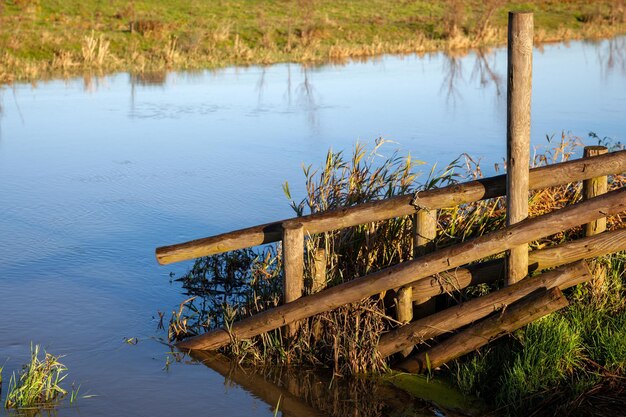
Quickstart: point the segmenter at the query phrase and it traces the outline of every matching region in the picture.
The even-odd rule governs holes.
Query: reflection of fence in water
[[[319,417],[324,416],[341,417],[349,415],[357,417],[379,417],[397,415],[405,415],[409,412],[413,415],[421,415],[420,410],[426,415],[433,415],[433,404],[418,400],[406,393],[370,379],[360,378],[335,379],[316,371],[281,367],[255,368],[243,368],[235,361],[230,360],[225,356],[217,353],[194,351],[191,356],[225,377],[225,384],[234,383],[262,400],[274,409],[278,403],[278,409],[287,417]],[[445,415],[451,415],[448,410]]]

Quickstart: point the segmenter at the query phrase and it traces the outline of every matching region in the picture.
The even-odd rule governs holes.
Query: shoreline
[[[506,10],[516,9],[515,4],[502,6],[491,0],[480,6],[468,0],[424,2],[419,0],[407,5],[397,5],[381,11],[378,0],[367,0],[356,10],[344,1],[311,0],[285,3],[269,2],[266,11],[262,5],[231,0],[222,2],[218,6],[208,4],[185,6],[175,0],[164,2],[158,12],[141,11],[138,2],[129,10],[114,2],[104,6],[88,2],[83,11],[78,3],[70,0],[64,10],[56,11],[48,0],[18,2],[27,6],[6,5],[0,14],[0,53],[0,85],[79,76],[102,76],[120,72],[143,74],[176,71],[211,70],[235,66],[270,65],[284,63],[315,65],[327,63],[343,63],[385,55],[423,54],[440,51],[461,55],[473,50],[506,46]],[[535,45],[580,40],[600,40],[626,34],[626,11],[605,0],[589,5],[577,0],[564,5],[541,4],[516,7],[533,10],[536,14]],[[450,3],[461,4],[462,10],[451,16]],[[157,7],[149,0],[142,0],[143,7],[150,10]],[[175,11],[181,15],[168,16]]]
[[[0,62],[0,87],[16,84],[36,84],[40,82],[59,80],[68,80],[81,77],[89,79],[93,77],[98,78],[126,73],[144,80],[148,83],[160,83],[169,73],[224,70],[230,68],[244,68],[257,67],[261,68],[276,65],[289,65],[289,64],[315,67],[329,65],[347,65],[354,62],[362,62],[387,56],[408,56],[412,55],[421,56],[432,54],[442,53],[456,57],[463,57],[472,52],[503,48],[506,48],[506,43],[483,46],[479,46],[460,49],[451,49],[443,47],[430,49],[408,50],[393,49],[367,54],[362,53],[348,56],[339,59],[299,60],[282,60],[258,62],[253,61],[244,63],[224,61],[218,65],[204,66],[199,61],[197,65],[171,66],[161,66],[157,65],[138,68],[131,65],[127,67],[120,65],[113,66],[106,69],[83,66],[73,68],[69,70],[44,66],[36,76],[25,78],[20,78],[8,75],[3,70],[3,64]],[[581,37],[555,38],[535,43],[534,47],[539,48],[557,43],[578,42],[598,42],[626,36],[626,32],[614,32],[601,37]],[[23,64],[32,70],[33,67],[28,64]]]

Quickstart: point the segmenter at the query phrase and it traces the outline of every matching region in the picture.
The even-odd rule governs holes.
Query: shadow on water
[[[466,416],[477,415],[483,410],[471,402],[464,399],[461,394],[440,383],[429,383],[414,379],[405,379],[397,386],[409,385],[415,388],[405,391],[392,385],[391,380],[396,377],[387,378],[388,382],[363,378],[333,378],[318,371],[279,367],[273,367],[264,369],[244,367],[220,353],[196,351],[191,354],[192,358],[203,364],[223,376],[226,386],[237,385],[263,401],[273,410],[277,407],[284,417],[313,417],[322,416],[341,417],[345,416],[364,417],[381,417]],[[407,375],[398,375],[398,377],[421,378]],[[420,399],[422,391],[425,399]]]

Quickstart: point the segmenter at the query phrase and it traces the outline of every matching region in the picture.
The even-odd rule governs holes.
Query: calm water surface
[[[303,195],[301,163],[320,165],[328,148],[351,150],[357,140],[367,143],[380,136],[396,142],[382,149],[387,156],[396,148],[430,164],[446,164],[464,151],[481,159],[486,175],[505,156],[506,50],[448,58],[443,54],[399,57],[391,56],[362,63],[306,69],[296,65],[226,69],[218,72],[181,73],[145,78],[121,74],[98,79],[40,82],[36,86],[21,84],[0,91],[0,366],[6,360],[4,379],[26,361],[31,341],[56,354],[64,354],[70,380],[81,384],[81,392],[97,396],[60,409],[58,415],[218,416],[273,416],[270,406],[236,384],[225,384],[223,375],[203,367],[177,362],[164,371],[168,348],[158,342],[156,311],[172,311],[184,298],[178,285],[170,283],[169,272],[182,273],[190,263],[159,267],[154,258],[154,248],[292,215],[280,186],[287,179],[298,199]],[[626,38],[598,42],[549,45],[535,52],[532,137],[534,145],[543,146],[546,136],[568,131],[585,139],[589,131],[619,140],[626,139]],[[129,337],[140,338],[134,347],[123,342]]]

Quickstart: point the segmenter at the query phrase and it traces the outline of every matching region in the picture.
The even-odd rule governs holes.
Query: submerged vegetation
[[[500,413],[525,415],[531,412],[566,412],[575,407],[597,407],[597,411],[610,415],[611,407],[626,405],[612,399],[615,393],[625,392],[626,348],[626,300],[623,253],[595,260],[593,266],[599,278],[566,291],[572,306],[534,323],[492,345],[435,371],[438,377],[447,378],[465,393],[482,399]],[[398,324],[392,317],[393,295],[389,292],[304,320],[295,337],[287,338],[279,329],[248,340],[236,340],[221,350],[242,362],[309,365],[329,367],[337,375],[385,372],[389,365],[377,352],[378,337]],[[244,250],[198,259],[191,270],[179,279],[190,296],[170,318],[169,340],[177,340],[221,326],[228,328],[234,321],[280,304],[282,291],[281,245],[268,245],[256,251]],[[317,170],[305,166],[306,198],[294,202],[288,184],[283,187],[297,215],[344,207],[427,188],[438,187],[481,176],[480,162],[464,154],[440,172],[433,167],[428,175],[420,178],[415,170],[421,162],[394,153],[389,159],[380,156],[382,141],[370,152],[358,144],[352,155],[329,151],[324,166]],[[410,216],[348,228],[308,237],[306,241],[305,274],[308,292],[318,291],[314,279],[321,249],[325,252],[326,286],[332,286],[412,258],[412,226]],[[494,198],[439,211],[436,247],[441,248],[502,228],[505,220],[504,198]],[[531,192],[530,216],[539,215],[578,201],[581,197],[581,184],[572,184]],[[558,143],[551,142],[546,150],[536,152],[531,165],[537,166],[564,161],[581,150],[582,141],[564,134]],[[437,308],[443,308],[498,288],[501,283],[483,284],[438,297]],[[582,236],[582,228],[578,227],[531,243],[530,248],[542,248]],[[609,178],[609,190],[623,186],[625,178],[617,175]],[[620,228],[623,221],[621,216],[608,218],[608,229]]]
[[[625,32],[626,3],[622,0],[570,1],[537,0],[528,2],[497,0],[417,0],[398,2],[367,0],[356,2],[345,0],[283,0],[261,1],[226,0],[217,2],[169,0],[100,1],[56,0],[1,0],[0,5],[0,82],[5,83],[20,80],[34,80],[45,77],[124,71],[147,73],[172,69],[201,69],[227,66],[289,62],[311,63],[343,60],[390,53],[420,53],[436,50],[453,50],[500,45],[506,42],[506,11],[511,10],[530,10],[536,13],[536,42],[610,37]]]
[[[55,407],[62,398],[69,393],[61,387],[61,382],[65,380],[67,369],[60,361],[60,357],[43,352],[43,359],[40,358],[40,345],[33,345],[31,349],[31,358],[29,363],[25,364],[19,374],[13,373],[8,384],[5,402],[5,408],[23,410],[28,409],[33,410],[51,408]],[[70,397],[74,400],[77,394],[73,391]]]

